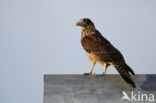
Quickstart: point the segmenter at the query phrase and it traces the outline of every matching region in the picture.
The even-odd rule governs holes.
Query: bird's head
[[[79,20],[76,24],[76,26],[81,26],[83,28],[87,28],[94,27],[94,23],[88,18],[83,18]]]

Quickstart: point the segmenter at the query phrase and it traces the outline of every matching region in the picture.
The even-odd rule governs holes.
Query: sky
[[[0,82],[0,103],[43,103],[43,80],[44,74],[81,74],[89,71],[91,64],[82,47],[80,41],[81,28],[76,26],[75,25],[78,20],[85,17],[90,18],[94,23],[96,27],[101,33],[106,38],[118,49],[120,50],[129,66],[134,70],[136,74],[156,74],[156,67],[155,63],[156,59],[156,39],[156,0],[0,0]],[[100,64],[96,64],[94,70],[98,74],[103,73],[103,68]],[[107,74],[116,74],[117,70],[112,66],[107,69]]]

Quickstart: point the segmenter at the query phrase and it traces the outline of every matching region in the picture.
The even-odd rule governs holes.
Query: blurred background
[[[155,63],[156,59],[156,11],[156,0],[0,0],[0,83],[0,103],[43,103],[43,78],[44,74],[81,74],[89,71],[91,64],[82,47],[80,41],[81,28],[75,26],[76,22],[83,17],[88,17],[93,21],[96,27],[115,47],[119,49],[124,56],[127,63],[137,74],[156,74],[156,67]],[[103,68],[100,64],[96,64],[94,71],[98,74],[103,73]],[[108,74],[116,74],[117,72],[114,67],[109,67],[107,71]]]

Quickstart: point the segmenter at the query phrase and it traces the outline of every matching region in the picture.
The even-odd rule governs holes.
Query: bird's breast
[[[101,61],[101,58],[99,56],[95,55],[92,53],[86,52],[87,55],[91,61],[96,62]]]

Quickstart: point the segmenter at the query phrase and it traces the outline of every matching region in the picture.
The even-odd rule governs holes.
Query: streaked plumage
[[[117,70],[125,81],[131,85],[133,87],[135,87],[135,85],[131,78],[129,73],[134,74],[133,70],[126,64],[124,58],[120,52],[105,38],[101,35],[99,31],[97,30],[96,29],[93,23],[90,19],[86,18],[84,18],[77,22],[77,26],[81,26],[82,27],[81,38],[81,43],[87,54],[89,58],[92,62],[93,64],[91,69],[89,73],[85,73],[86,75],[93,74],[93,68],[96,62],[97,62],[103,65],[105,70],[104,72],[106,75],[106,70],[109,65],[113,65]]]

